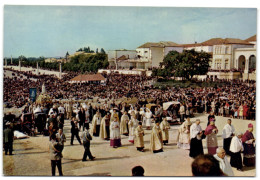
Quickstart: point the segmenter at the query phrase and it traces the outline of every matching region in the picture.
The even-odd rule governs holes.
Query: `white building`
[[[201,43],[187,44],[178,44],[170,41],[164,42],[163,41],[156,43],[152,42],[148,42],[138,47],[136,51],[132,50],[116,50],[108,52],[108,57],[110,68],[114,68],[122,70],[123,69],[131,69],[145,71],[155,67],[159,67],[164,58],[169,52],[174,50],[178,52],[183,52],[183,50],[188,50],[195,49],[195,51],[203,51],[211,54],[213,56],[210,60],[210,70],[207,75],[213,79],[217,78],[224,79],[236,79],[243,78],[243,80],[250,79],[255,79],[256,61],[256,35],[244,40],[232,38],[213,38],[208,40]]]
[[[129,68],[131,67],[131,63],[127,60],[131,59],[135,59],[136,57],[136,51],[134,50],[129,50],[123,49],[121,50],[109,50],[107,54],[108,54],[109,68],[112,69],[118,69]]]
[[[164,57],[171,51],[175,50],[176,51],[181,52],[183,51],[183,47],[182,46],[170,41],[165,42],[161,41],[162,42],[155,43],[149,42],[144,44],[140,46],[136,49],[137,57],[137,58],[134,62],[136,63],[135,67],[138,69],[146,69],[155,67],[159,67],[161,62],[163,62]]]

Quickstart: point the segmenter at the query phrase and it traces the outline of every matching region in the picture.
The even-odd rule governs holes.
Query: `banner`
[[[37,91],[36,88],[30,88],[29,95],[31,101],[35,102],[36,100],[37,95]]]

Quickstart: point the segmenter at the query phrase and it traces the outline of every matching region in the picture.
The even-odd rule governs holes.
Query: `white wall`
[[[106,53],[108,53],[108,59],[112,59],[112,58],[116,59],[124,55],[127,57],[129,56],[130,59],[134,59],[136,56],[136,51],[134,50],[110,50]]]
[[[151,47],[151,53],[152,53],[151,55],[152,59],[151,57],[152,63],[152,67],[159,67],[160,62],[163,62],[164,54],[164,48],[158,47]]]
[[[164,56],[166,56],[170,51],[174,51],[174,50],[180,53],[184,51],[182,50],[185,48],[181,47],[165,47],[164,50]]]

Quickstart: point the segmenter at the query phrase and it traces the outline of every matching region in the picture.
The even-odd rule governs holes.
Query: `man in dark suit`
[[[71,122],[71,145],[73,145],[74,136],[76,136],[76,137],[80,144],[82,144],[79,137],[79,129],[77,121],[76,122],[75,118],[74,116]]]
[[[85,150],[84,153],[82,160],[83,161],[87,161],[87,156],[88,156],[90,160],[94,160],[95,159],[94,155],[93,157],[90,151],[90,142],[92,139],[92,137],[86,128],[85,130],[82,134],[83,145]]]
[[[81,126],[82,128],[85,121],[85,111],[81,106],[79,113],[78,111],[79,123],[79,131],[81,128]]]
[[[7,122],[6,124],[7,128],[3,131],[3,138],[4,144],[5,154],[6,156],[9,150],[9,155],[12,155],[13,147],[13,141],[14,135],[10,122]]]

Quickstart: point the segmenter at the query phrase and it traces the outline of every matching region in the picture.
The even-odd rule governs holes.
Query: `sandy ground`
[[[95,161],[81,162],[84,150],[83,146],[79,145],[78,141],[74,138],[74,145],[70,146],[70,123],[67,119],[64,129],[67,139],[63,153],[62,165],[64,176],[131,176],[131,171],[132,167],[139,165],[143,166],[145,170],[145,176],[192,176],[191,169],[191,164],[193,159],[189,157],[189,151],[187,150],[178,149],[176,145],[176,141],[178,125],[171,126],[170,133],[170,140],[168,145],[164,147],[164,152],[155,154],[149,151],[150,135],[151,130],[146,130],[144,138],[145,144],[145,152],[138,152],[134,146],[128,141],[128,137],[122,135],[122,147],[116,149],[109,147],[109,141],[104,141],[97,137],[94,137],[91,143],[91,152],[96,157]],[[48,137],[44,137],[40,135],[39,136],[14,141],[14,156],[7,156],[3,155],[3,174],[6,176],[51,176],[51,169],[48,150]],[[233,119],[233,124],[238,131],[245,132],[250,121],[255,127],[255,121]],[[221,133],[223,128],[226,123],[227,118],[217,117],[216,125],[219,129],[218,140],[219,146],[222,146],[222,142]],[[244,168],[244,172],[237,171],[234,167],[233,169],[235,176],[255,176],[256,172],[255,168]],[[196,117],[191,119],[193,121],[198,118],[202,121],[201,125],[203,129],[205,129],[207,120],[207,115],[201,114],[197,114]],[[203,139],[204,153],[207,153],[206,143]]]
[[[57,75],[55,76],[59,77],[59,71],[53,71],[40,69],[40,66],[39,68],[39,72],[40,74],[53,75]],[[28,67],[21,67],[21,71],[30,71],[34,74],[36,74],[36,68]],[[13,68],[15,70],[19,70],[19,66],[7,66],[7,68]],[[66,74],[67,73],[62,73],[62,75]],[[5,65],[4,67],[6,67]]]

